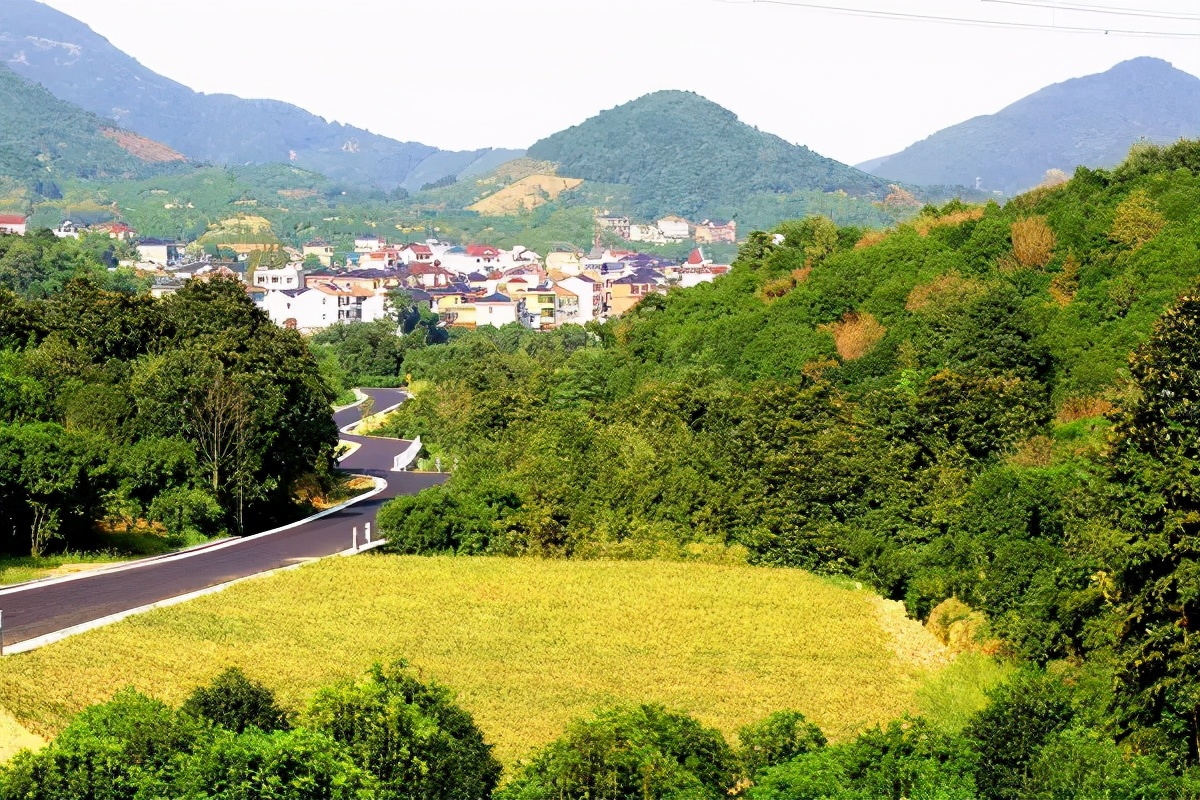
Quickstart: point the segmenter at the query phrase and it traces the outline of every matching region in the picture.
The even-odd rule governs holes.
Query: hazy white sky
[[[746,0],[150,0],[46,0],[50,5],[80,19],[147,67],[200,91],[287,100],[314,113],[393,137],[453,149],[523,146],[608,108],[657,89],[691,89],[734,111],[744,121],[849,164],[891,153],[946,126],[997,109],[1047,84],[1107,69],[1121,60],[1148,54],[1200,76],[1200,0],[781,0],[776,4]],[[802,7],[793,2],[890,12],[1055,26],[1060,30],[993,28],[920,20],[880,19]],[[1115,29],[1192,34],[1187,38],[1121,35]],[[1064,31],[1063,27],[1111,28],[1110,34]],[[1090,13],[1078,7],[1115,9],[1126,13]],[[1130,11],[1161,13],[1158,17],[1132,16]]]

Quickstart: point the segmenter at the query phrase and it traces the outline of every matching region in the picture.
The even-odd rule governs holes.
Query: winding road
[[[0,590],[0,610],[2,614],[2,645],[6,653],[30,649],[64,634],[150,606],[197,593],[239,579],[348,550],[352,545],[352,529],[357,526],[361,544],[366,522],[374,523],[379,507],[395,496],[414,493],[445,480],[446,474],[391,471],[395,457],[411,444],[405,440],[358,436],[342,432],[341,439],[360,446],[340,463],[343,470],[378,478],[387,483],[382,490],[332,511],[271,531],[248,537],[222,540],[185,551],[135,561],[59,579],[37,581]],[[376,413],[395,406],[404,401],[404,392],[393,389],[363,389],[373,400]],[[334,417],[340,429],[361,419],[358,405],[335,412]]]

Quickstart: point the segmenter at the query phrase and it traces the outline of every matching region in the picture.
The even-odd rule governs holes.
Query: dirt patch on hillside
[[[539,174],[525,177],[468,207],[468,209],[485,216],[511,215],[536,208],[557,198],[563,192],[577,187],[584,181],[576,178],[567,178],[550,175]]]
[[[106,128],[102,130],[103,135],[117,143],[120,147],[141,160],[150,163],[166,163],[178,161],[188,161],[185,156],[161,143],[124,130]]]
[[[923,670],[937,670],[947,665],[952,658],[946,647],[929,631],[919,622],[907,616],[903,603],[874,595],[872,599],[880,627],[890,639],[891,646],[898,658],[913,666]]]
[[[7,712],[0,710],[0,763],[4,763],[18,752],[24,749],[37,749],[45,745],[45,739],[25,729]]]

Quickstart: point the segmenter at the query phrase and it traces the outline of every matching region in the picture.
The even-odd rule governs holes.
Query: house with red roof
[[[27,226],[27,221],[25,216],[12,214],[0,214],[0,234],[21,235],[25,235]]]
[[[479,260],[484,264],[490,264],[498,260],[500,256],[500,249],[489,245],[480,245],[474,244],[467,246],[467,255],[472,258]]]

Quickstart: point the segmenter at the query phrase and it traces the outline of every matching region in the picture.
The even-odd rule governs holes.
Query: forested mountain
[[[205,95],[157,74],[138,63],[81,22],[35,0],[5,0],[0,5],[0,58],[22,75],[45,86],[56,95],[142,135],[164,143],[197,161],[224,164],[287,162],[294,151],[294,164],[343,181],[391,189],[401,184],[411,189],[449,174],[476,174],[521,154],[513,150],[443,151],[421,143],[401,142],[351,126],[328,122],[295,106],[272,100],[250,100],[228,95]]]
[[[882,200],[889,193],[888,182],[741,123],[732,112],[692,92],[660,91],[605,111],[576,126],[539,141],[528,149],[529,157],[559,164],[559,174],[601,183],[630,185],[635,212],[645,217],[674,213],[697,217],[727,213],[753,195],[793,193],[806,190],[843,191],[856,196],[872,196]]]
[[[1077,166],[1110,167],[1123,160],[1131,145],[1140,140],[1163,143],[1200,135],[1200,79],[1156,58],[1138,58],[1118,64],[1106,72],[1053,84],[993,114],[977,117],[938,132],[896,154],[862,163],[858,168],[889,179],[920,184],[960,184],[973,186],[978,177],[983,188],[1012,195],[1040,184],[1047,170],[1058,169],[1070,174]]]
[[[150,176],[177,168],[185,161],[182,156],[166,147],[123,130],[67,102],[60,100],[41,87],[31,83],[0,64],[0,175],[54,194],[54,182],[66,179],[119,179]]]

